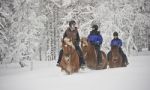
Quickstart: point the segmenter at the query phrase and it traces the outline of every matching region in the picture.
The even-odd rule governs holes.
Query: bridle
[[[73,47],[69,45],[65,44],[63,48],[63,52],[65,47],[66,48],[69,48],[69,50],[67,49],[67,53],[64,53],[64,56],[65,60],[69,62],[70,60],[71,62],[71,57],[72,55],[75,51],[75,47]]]

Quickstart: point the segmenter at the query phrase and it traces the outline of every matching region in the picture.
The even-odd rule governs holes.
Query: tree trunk
[[[150,35],[148,35],[148,51],[150,51]]]
[[[39,49],[39,58],[41,62],[42,60],[42,54],[41,56],[42,49],[40,44]]]

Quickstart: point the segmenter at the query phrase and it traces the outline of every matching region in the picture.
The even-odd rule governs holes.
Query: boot
[[[59,55],[59,56],[56,66],[60,66],[60,64],[62,57],[63,54],[63,50],[60,50]]]
[[[79,58],[80,64],[80,68],[83,69],[85,68],[85,63],[83,57],[80,56]]]
[[[98,51],[97,58],[97,62],[98,64],[102,63],[102,55],[101,51]]]

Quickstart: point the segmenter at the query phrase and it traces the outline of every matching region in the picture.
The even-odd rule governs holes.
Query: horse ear
[[[81,38],[80,42],[83,43],[83,38]]]
[[[84,40],[84,37],[81,37],[81,42],[85,41]]]

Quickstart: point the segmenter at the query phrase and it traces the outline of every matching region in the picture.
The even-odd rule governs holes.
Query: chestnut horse
[[[60,63],[61,70],[64,70],[67,74],[71,74],[75,72],[78,72],[79,68],[79,57],[71,40],[67,38],[65,38],[63,42],[62,40],[62,44],[63,54],[62,59]]]
[[[95,48],[91,43],[87,41],[87,38],[82,38],[81,41],[81,46],[84,56],[85,60],[85,64],[86,63],[88,68],[98,70],[102,69],[106,69],[107,67],[107,61],[106,54],[102,51],[101,50],[102,56],[102,63],[98,64],[97,61],[97,54]]]
[[[109,63],[109,67],[112,68],[118,67],[122,67],[122,63],[123,59],[121,54],[119,52],[119,47],[115,46],[112,46],[111,48],[111,52],[109,57],[110,57]]]

